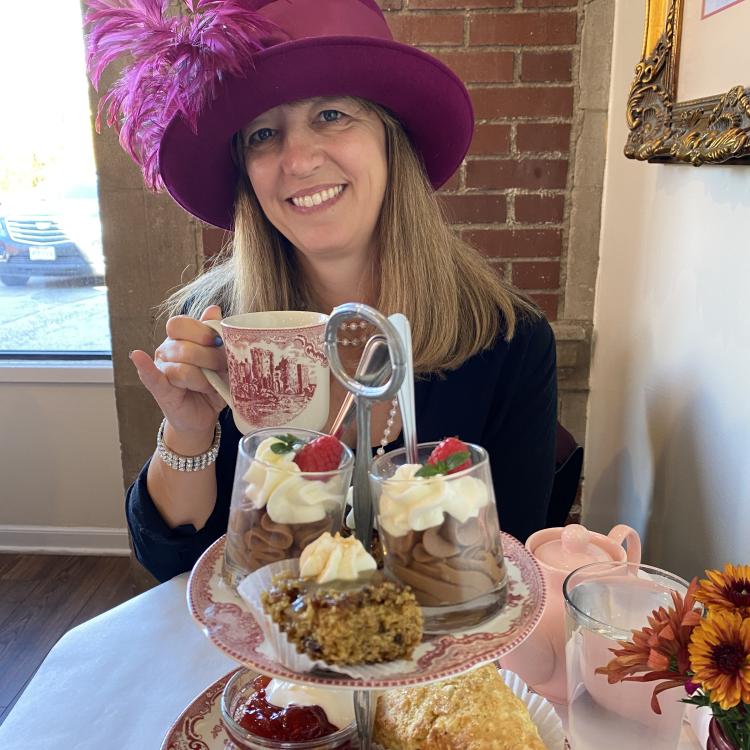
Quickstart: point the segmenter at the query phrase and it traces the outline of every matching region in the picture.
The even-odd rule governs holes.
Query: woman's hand
[[[207,368],[221,372],[226,370],[226,356],[223,347],[216,345],[216,333],[201,322],[187,316],[179,315],[169,319],[166,325],[167,339],[157,348],[153,360],[146,352],[139,350],[131,352],[130,357],[136,368],[140,379],[153,396],[167,419],[170,435],[165,435],[167,444],[174,450],[185,455],[197,454],[207,449],[211,442],[217,417],[225,403],[211,386],[200,368]],[[200,320],[220,320],[222,316],[219,306],[210,306],[203,313]]]

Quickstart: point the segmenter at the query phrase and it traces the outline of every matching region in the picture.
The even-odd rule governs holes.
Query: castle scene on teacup
[[[267,331],[262,333],[262,344],[249,343],[246,330],[235,341],[228,330],[225,334],[228,358],[228,372],[235,405],[257,426],[264,427],[292,420],[303,411],[313,398],[318,387],[319,366],[326,363],[325,355],[317,345],[302,334],[298,334],[291,338],[285,335],[273,337]]]

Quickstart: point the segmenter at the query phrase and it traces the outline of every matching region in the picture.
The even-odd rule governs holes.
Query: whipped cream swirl
[[[333,511],[343,507],[346,492],[340,475],[334,473],[328,480],[310,479],[303,476],[298,465],[294,461],[294,452],[278,454],[270,447],[279,442],[276,438],[270,437],[260,443],[250,467],[243,477],[246,484],[245,495],[255,510],[265,508],[272,521],[281,524],[300,524],[317,522]]]
[[[416,472],[422,467],[418,464],[404,464],[395,471],[393,477],[383,482],[379,503],[378,526],[394,537],[404,536],[411,531],[422,531],[442,524],[447,515],[461,523],[478,516],[481,509],[489,503],[489,495],[485,483],[476,477],[468,476],[454,477],[443,475],[427,477],[415,477]]]
[[[339,534],[332,536],[329,532],[325,532],[317,539],[304,548],[300,556],[300,575],[304,578],[314,578],[316,582],[321,584],[333,581],[353,581],[358,579],[361,574],[375,570],[377,566],[375,560],[365,549],[361,542],[354,537],[344,538]]]

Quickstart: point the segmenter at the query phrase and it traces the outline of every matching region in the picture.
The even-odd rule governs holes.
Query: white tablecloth
[[[175,720],[197,694],[237,665],[211,645],[188,613],[185,595],[187,576],[183,575],[157,587],[72,630],[59,641],[46,658],[0,729],[0,747],[4,750],[150,750],[159,748],[164,737]],[[679,750],[700,750],[701,746],[687,727]]]

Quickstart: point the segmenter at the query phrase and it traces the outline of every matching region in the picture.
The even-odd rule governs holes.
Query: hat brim
[[[463,83],[449,68],[435,58],[417,49],[394,41],[353,37],[308,38],[280,44],[255,55],[254,69],[242,77],[228,77],[217,88],[216,97],[199,116],[196,131],[180,116],[175,116],[166,128],[159,150],[160,171],[166,188],[175,201],[191,214],[208,223],[226,229],[233,227],[237,169],[232,158],[232,138],[236,132],[265,111],[287,102],[319,96],[357,96],[386,107],[398,117],[425,165],[429,179],[435,188],[446,182],[459,166],[470,146],[474,123],[471,101]]]

